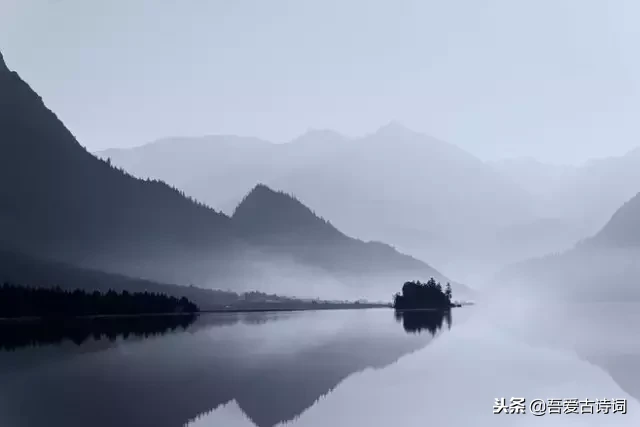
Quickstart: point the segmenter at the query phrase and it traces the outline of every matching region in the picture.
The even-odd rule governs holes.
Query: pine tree
[[[445,289],[445,294],[449,300],[450,302],[452,298],[452,291],[450,283],[447,283]]]

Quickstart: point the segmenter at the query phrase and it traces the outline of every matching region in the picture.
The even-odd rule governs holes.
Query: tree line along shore
[[[214,309],[201,310],[197,304],[185,297],[178,297],[148,291],[136,292],[109,290],[105,292],[95,291],[90,292],[78,289],[72,291],[59,288],[39,288],[5,284],[0,287],[0,319],[89,317],[110,316],[132,316],[162,314],[190,314],[206,312],[280,311],[392,307],[398,310],[423,309],[446,309],[456,306],[452,301],[452,293],[450,284],[443,286],[432,278],[425,282],[415,281],[405,282],[401,292],[395,293],[392,304],[370,303],[363,301],[352,302],[306,301],[289,299],[284,303],[246,299],[239,304],[227,305]]]
[[[163,314],[176,313],[196,313],[200,311],[197,305],[185,297],[180,298],[151,292],[136,292],[132,293],[125,290],[120,292],[110,290],[106,292],[77,290],[71,291],[58,288],[36,288],[4,284],[0,289],[0,318],[44,318],[119,315]]]

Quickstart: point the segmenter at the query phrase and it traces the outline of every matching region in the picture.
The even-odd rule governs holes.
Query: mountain
[[[107,149],[96,154],[103,159],[109,159],[115,164],[138,177],[164,180],[185,191],[196,199],[201,200],[231,215],[235,208],[249,189],[260,183],[271,183],[283,175],[282,171],[295,170],[299,167],[322,166],[325,156],[331,155],[346,143],[347,138],[331,130],[311,130],[287,144],[276,144],[255,138],[226,135],[221,135],[187,138],[166,138],[142,146],[129,149]]]
[[[225,291],[204,289],[193,286],[182,286],[169,284],[157,283],[147,280],[132,278],[121,275],[75,267],[64,263],[37,259],[22,253],[6,250],[0,250],[0,284],[6,283],[47,288],[58,286],[67,290],[83,289],[89,291],[97,290],[104,293],[111,289],[119,292],[126,290],[132,292],[155,292],[177,297],[184,296],[199,305],[202,310],[218,309],[232,303],[237,303],[240,297],[236,293]]]
[[[116,165],[138,177],[163,180],[185,191],[197,200],[201,200],[230,214],[245,193],[264,178],[268,178],[274,173],[276,166],[268,161],[274,144],[255,138],[249,138],[224,135],[195,138],[169,138],[160,140],[148,145],[131,149],[111,149],[98,153],[101,158],[110,160]],[[185,174],[184,170],[191,170],[190,174]]]
[[[232,218],[234,223],[242,233],[242,237],[264,253],[286,255],[298,265],[312,265],[329,274],[355,283],[385,280],[401,284],[404,277],[434,277],[442,281],[448,280],[445,276],[421,261],[399,253],[389,245],[377,242],[364,242],[347,236],[334,227],[331,223],[319,217],[299,201],[290,195],[272,190],[264,185],[258,185],[246,196],[236,209]],[[460,284],[458,290],[462,290]]]
[[[638,212],[636,195],[640,189],[640,149],[635,149],[624,155],[594,160],[579,166],[548,165],[532,159],[522,158],[511,159],[491,163],[492,167],[530,193],[538,208],[538,214],[544,218],[545,226],[538,221],[515,228],[507,228],[501,233],[507,245],[517,243],[521,248],[521,253],[525,254],[524,247],[531,247],[528,258],[535,257],[551,252],[566,251],[568,256],[560,256],[561,259],[572,259],[576,264],[574,271],[586,272],[591,270],[581,265],[591,258],[599,265],[603,263],[592,257],[597,253],[614,264],[626,269],[626,255],[619,252],[623,246],[625,252],[636,244],[638,239],[633,215]],[[580,240],[584,240],[577,250],[569,250]],[[554,256],[558,264],[557,268],[562,270],[561,262]],[[583,260],[581,254],[590,253]]]
[[[358,229],[357,235],[374,239],[381,238],[377,231],[381,226],[395,227],[410,224],[419,229],[441,232],[474,230],[479,226],[509,223],[527,214],[526,200],[518,189],[488,168],[479,160],[455,146],[412,131],[396,123],[391,123],[372,134],[343,145],[315,167],[299,167],[279,177],[277,181],[268,181],[275,187],[296,194],[304,203],[314,207],[335,221],[342,230]],[[469,216],[470,208],[475,214]],[[348,206],[350,213],[344,212]]]
[[[606,223],[614,212],[625,202],[634,196],[640,189],[640,149],[635,149],[621,156],[593,160],[579,166],[548,165],[531,159],[512,159],[491,163],[492,167],[527,190],[534,196],[543,215],[564,220],[583,230],[584,236],[593,235]]]
[[[302,163],[306,164],[313,163],[320,163],[324,160],[324,156],[330,155],[344,148],[351,142],[351,139],[339,133],[329,129],[311,129],[302,135],[285,144],[274,144],[274,148],[278,151],[278,157],[285,164],[293,164]]]
[[[548,164],[531,157],[516,157],[487,162],[488,165],[498,172],[514,182],[522,188],[532,194],[543,196],[548,193],[549,189],[562,185],[569,179],[573,178],[577,173],[578,168],[573,166],[563,165]]]
[[[485,255],[496,257],[514,254],[496,254],[502,250],[496,241],[496,232],[503,227],[536,219],[535,206],[528,193],[475,157],[453,145],[410,130],[400,124],[392,122],[373,133],[359,138],[347,138],[333,131],[313,130],[286,144],[262,144],[251,151],[241,144],[235,144],[231,137],[185,138],[160,141],[129,150],[114,150],[98,153],[99,157],[108,158],[137,176],[163,179],[212,206],[230,212],[248,190],[258,183],[295,195],[299,200],[333,222],[339,230],[362,239],[388,242],[402,250],[440,265],[447,265],[454,259],[474,260],[486,263]],[[209,164],[205,167],[190,167],[189,156],[198,155]],[[215,156],[211,155],[212,146],[224,146],[226,150],[217,149]],[[237,176],[243,176],[245,189],[239,188]]]
[[[600,159],[589,162],[580,169],[578,177],[570,186],[566,192],[570,195],[574,195],[574,198],[566,197],[573,208],[579,212],[575,216],[579,218],[584,218],[585,222],[596,230],[600,229],[611,217],[618,208],[637,194],[640,190],[640,149],[635,149],[621,156]]]
[[[0,249],[6,249],[43,260],[166,283],[192,283],[209,287],[240,290],[271,290],[295,295],[337,297],[345,285],[334,277],[343,271],[328,272],[332,267],[319,257],[334,255],[321,252],[330,249],[321,240],[332,240],[339,231],[323,227],[322,220],[304,215],[304,208],[293,213],[302,215],[301,224],[309,229],[304,232],[317,237],[286,246],[277,244],[288,231],[286,224],[272,230],[264,228],[254,237],[250,217],[256,223],[262,221],[260,210],[262,206],[286,207],[281,196],[260,187],[260,202],[253,212],[246,206],[254,197],[238,208],[235,219],[214,210],[159,180],[137,178],[86,151],[53,112],[48,109],[38,95],[0,59],[0,217]],[[266,155],[261,150],[272,145],[256,139],[233,139],[224,147],[225,138],[216,138],[209,154],[225,158],[218,164],[230,159],[226,149],[232,146],[244,160],[243,150],[255,154],[255,164],[244,162],[246,173],[265,163]],[[351,240],[351,245],[342,262],[351,264],[353,274],[369,272],[361,269],[360,260],[369,256],[371,245]],[[399,264],[418,265],[426,275],[432,271],[428,266],[384,246],[391,275],[396,274]],[[187,167],[193,160],[193,170],[209,165],[199,149],[192,150],[180,167]],[[367,296],[372,284],[361,280],[347,291],[350,298]],[[398,284],[379,280],[378,296],[388,297]],[[171,152],[172,142],[154,146],[158,153]],[[234,179],[226,175],[217,178],[220,186],[230,186]],[[319,258],[306,257],[303,264],[297,261],[303,250]],[[215,172],[215,164],[207,170]]]
[[[589,245],[621,249],[630,248],[640,248],[640,193],[636,193],[634,197],[627,201],[623,206],[618,209],[607,223],[593,238],[588,241]]]
[[[533,221],[512,225],[501,229],[497,231],[496,240],[498,244],[505,249],[512,250],[519,255],[517,261],[519,261],[525,256],[529,258],[542,255],[551,252],[555,252],[568,249],[572,247],[588,234],[584,227],[576,226],[571,220],[562,218],[542,217]]]
[[[3,244],[42,258],[54,257],[58,260],[78,265],[99,268],[161,280],[175,281],[184,274],[173,274],[177,260],[184,262],[183,273],[204,261],[203,256],[210,260],[220,256],[220,249],[231,247],[230,218],[188,198],[179,191],[159,181],[137,179],[96,158],[82,147],[59,119],[44,104],[41,98],[14,72],[10,72],[3,63],[0,73],[0,233]],[[202,278],[198,273],[192,279]]]
[[[529,291],[535,294],[548,296],[553,299],[568,298],[575,300],[621,301],[640,300],[640,288],[636,285],[640,280],[640,224],[640,194],[637,195],[620,207],[602,229],[592,237],[583,240],[568,251],[532,259],[512,265],[502,271],[496,278],[496,282],[503,286],[516,286],[520,290],[531,287]]]

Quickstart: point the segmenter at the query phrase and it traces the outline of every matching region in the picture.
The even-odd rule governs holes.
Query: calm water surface
[[[143,426],[166,427],[181,426],[223,404],[234,400],[255,426],[266,427],[295,418],[350,375],[370,367],[381,368],[391,364],[403,356],[424,347],[452,326],[452,318],[439,313],[413,313],[403,318],[386,309],[368,310],[246,314],[203,314],[193,321],[184,319],[129,325],[102,325],[96,333],[85,327],[46,328],[22,327],[17,332],[6,326],[0,337],[0,426],[27,426],[74,427],[87,426]]]
[[[194,319],[87,327],[34,329],[18,332],[0,328],[0,426],[74,427],[78,426],[237,427],[412,426],[576,425],[585,426],[640,426],[640,328],[640,304],[553,306],[515,305],[498,310],[480,307],[457,309],[449,316],[432,312],[396,314],[387,309],[282,313],[203,315]],[[552,398],[623,398],[629,401],[627,415],[562,416],[496,416],[491,412],[495,397]]]

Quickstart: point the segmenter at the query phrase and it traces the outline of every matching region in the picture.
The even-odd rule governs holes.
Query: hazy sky
[[[20,72],[89,149],[137,145],[164,136],[227,133],[258,136],[282,142],[312,128],[332,128],[349,135],[364,134],[391,120],[454,143],[485,159],[522,155],[561,162],[574,162],[589,158],[623,153],[640,144],[640,26],[640,3],[635,0],[445,0],[33,0],[0,0],[0,46],[10,67]]]

